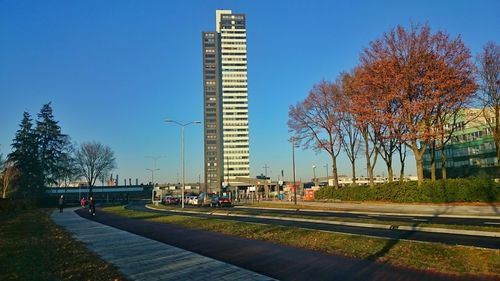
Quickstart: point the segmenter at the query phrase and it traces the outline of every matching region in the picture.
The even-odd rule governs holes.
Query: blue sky
[[[322,79],[335,79],[339,72],[349,70],[357,64],[360,52],[372,41],[396,25],[428,23],[433,30],[445,30],[454,37],[460,35],[473,54],[477,54],[487,41],[500,42],[500,1],[194,1],[106,1],[60,0],[32,1],[0,0],[0,152],[7,154],[24,110],[36,115],[44,103],[52,102],[55,118],[59,121],[63,131],[77,143],[96,140],[109,146],[115,151],[120,178],[138,178],[142,182],[150,181],[153,160],[144,156],[167,156],[158,160],[155,178],[160,182],[176,182],[181,172],[181,128],[162,122],[167,118],[185,122],[203,119],[202,105],[201,32],[215,30],[215,10],[223,8],[246,14],[247,20],[251,176],[264,173],[264,164],[270,166],[267,173],[275,179],[283,168],[286,179],[291,177],[291,146],[287,140],[288,107],[304,99],[314,84]],[[203,179],[203,134],[201,125],[192,125],[186,128],[186,181],[197,181],[200,174]],[[325,164],[330,164],[327,154],[298,149],[296,153],[297,179],[308,180],[312,177],[312,165],[316,165],[316,176],[326,176]],[[349,162],[342,156],[339,161],[339,173],[350,174]],[[408,173],[415,174],[414,157],[407,160]],[[360,157],[358,172],[364,174],[364,160]],[[375,171],[379,174],[386,172],[380,163]]]

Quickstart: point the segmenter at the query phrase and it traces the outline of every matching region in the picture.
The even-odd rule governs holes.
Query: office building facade
[[[216,10],[216,32],[202,32],[203,57],[204,109],[204,132],[205,182],[209,190],[217,190],[225,184],[238,185],[237,178],[246,178],[250,176],[249,150],[247,62],[246,37],[246,20],[244,14],[234,14],[229,10]]]
[[[458,120],[454,123],[455,128],[452,136],[445,148],[447,177],[454,178],[482,175],[487,175],[495,177],[500,176],[497,162],[496,149],[491,129],[488,124],[482,109],[467,108],[461,111]],[[431,173],[431,165],[430,148],[425,151],[423,158],[424,170],[424,176],[430,179]],[[440,146],[438,143],[435,154],[436,170],[436,177],[441,178],[441,155]],[[450,124],[444,127],[449,130]]]

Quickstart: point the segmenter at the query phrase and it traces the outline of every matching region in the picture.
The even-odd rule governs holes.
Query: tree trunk
[[[496,103],[495,108],[495,128],[493,134],[494,139],[496,147],[497,163],[497,164],[500,170],[500,105]]]
[[[426,147],[427,144],[423,144],[423,145],[419,150],[417,143],[417,141],[412,141],[411,148],[414,154],[416,163],[417,173],[418,182],[418,186],[422,185],[424,180],[423,165],[423,155],[425,151]]]
[[[402,183],[403,183],[404,179],[404,175],[405,167],[404,161],[402,161],[401,164],[400,171],[400,175],[399,182]]]
[[[399,150],[400,168],[400,175],[399,182],[402,183],[403,183],[404,179],[405,163],[406,157],[406,146],[402,145],[404,144],[399,144],[400,146]],[[403,151],[404,148],[404,153]]]
[[[92,196],[93,196],[93,187],[90,181],[89,184],[89,197]]]
[[[355,162],[355,158],[352,162],[351,160],[352,168],[352,184],[355,185],[356,185],[356,173]]]
[[[394,175],[393,174],[392,161],[390,161],[387,163],[388,175],[388,182],[391,183],[393,182],[393,179]]]
[[[497,165],[499,170],[498,169],[498,174],[496,176],[498,177],[500,174],[500,149],[498,143],[496,146]]]
[[[373,165],[370,169],[368,174],[369,174],[370,187],[374,187],[375,186],[374,179],[374,168]]]
[[[6,199],[6,192],[8,187],[9,186],[5,184],[5,183],[4,181],[3,191],[2,198],[5,199]]]
[[[447,179],[447,172],[446,163],[447,159],[446,156],[445,145],[444,143],[441,147],[441,178],[443,179]]]
[[[370,155],[369,148],[369,142],[368,131],[364,131],[366,132],[363,132],[363,138],[365,142],[365,153],[367,169],[367,172],[369,175],[370,186],[372,187],[374,186],[373,177],[373,168],[372,168]]]
[[[3,185],[2,198],[4,199],[6,198],[6,194],[11,182],[12,182],[15,177],[16,177],[17,173],[14,167],[10,166],[12,167],[9,167],[5,168],[3,178]]]
[[[436,179],[436,168],[435,157],[436,159],[435,151],[436,143],[434,139],[430,147],[430,157],[431,181],[433,181],[433,183]]]
[[[422,157],[420,156],[415,155],[416,161],[417,174],[418,180],[418,186],[421,186],[423,183],[424,174],[423,173],[423,168]]]
[[[332,161],[332,172],[334,183],[335,190],[339,188],[338,177],[338,172],[336,158],[338,157],[333,154],[331,155]]]

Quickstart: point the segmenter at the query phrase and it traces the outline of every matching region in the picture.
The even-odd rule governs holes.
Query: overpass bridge
[[[121,201],[131,199],[140,199],[151,198],[151,191],[153,187],[152,185],[128,185],[126,186],[96,186],[92,187],[92,194],[96,201],[109,202]],[[85,197],[88,199],[90,194],[90,188],[87,186],[83,186],[79,187],[48,187],[46,190],[46,195],[50,198],[57,198],[61,195],[64,195],[66,202],[79,202],[80,198]]]

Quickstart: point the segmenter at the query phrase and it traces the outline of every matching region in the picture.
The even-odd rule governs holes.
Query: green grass
[[[471,247],[457,246],[452,246],[436,243],[428,243],[392,240],[344,234],[301,229],[297,228],[227,221],[222,220],[197,218],[179,215],[167,215],[127,210],[122,207],[109,207],[105,211],[124,216],[158,222],[175,224],[194,229],[206,230],[253,239],[268,241],[280,244],[344,255],[363,259],[367,259],[412,268],[465,275],[491,275],[500,276],[500,250],[483,249]]]
[[[319,217],[295,214],[279,214],[268,212],[263,208],[258,214],[253,213],[253,212],[235,208],[231,209],[195,208],[189,208],[186,210],[203,213],[213,213],[215,214],[220,213],[224,214],[228,213],[233,214],[266,216],[271,217],[286,217],[302,219],[310,219],[337,222],[369,223],[373,224],[407,226],[414,226],[416,223],[397,221],[377,220],[376,215],[372,219],[358,218],[326,217]],[[493,232],[499,232],[498,228],[491,226],[479,226],[461,225],[437,224],[422,222],[418,222],[419,227],[439,228],[448,229],[456,229],[469,230]],[[174,210],[181,210],[177,207],[173,206],[158,205],[156,206],[150,205],[157,209]],[[256,206],[262,207],[260,204]],[[279,205],[276,209],[280,208]]]
[[[84,245],[72,239],[70,235],[61,229],[50,220],[51,209],[30,209],[0,214],[0,263],[1,267],[0,274],[0,280],[121,280],[127,280],[113,266],[103,261],[95,254],[87,250]]]

